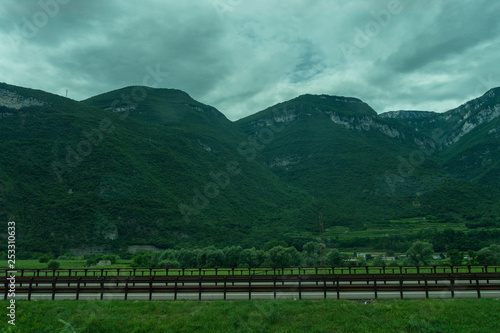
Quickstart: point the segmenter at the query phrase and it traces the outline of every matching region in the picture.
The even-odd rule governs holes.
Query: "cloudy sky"
[[[353,0],[349,1],[317,0],[149,0],[136,1],[116,0],[2,0],[0,8],[0,81],[64,95],[68,89],[70,98],[81,100],[97,94],[131,85],[146,84],[153,87],[182,89],[199,101],[216,107],[230,119],[235,120],[277,103],[306,93],[351,96],[360,98],[379,112],[403,109],[445,111],[500,85],[500,2],[496,0],[453,1],[443,0]]]

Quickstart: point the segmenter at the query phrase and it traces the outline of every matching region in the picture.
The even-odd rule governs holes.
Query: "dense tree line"
[[[241,246],[232,246],[219,249],[212,246],[201,249],[188,250],[184,249],[177,250],[171,249],[155,253],[141,252],[134,256],[132,262],[132,266],[143,267],[170,268],[204,268],[227,267],[273,267],[316,266],[324,265],[331,266],[347,265],[348,255],[336,249],[326,251],[325,247],[319,243],[315,242],[308,242],[303,247],[303,251],[299,252],[295,247],[289,247],[281,245],[275,246],[267,250],[252,248],[243,249]]]
[[[251,248],[244,249],[240,246],[233,246],[219,249],[212,246],[195,250],[182,249],[178,250],[172,249],[154,253],[146,252],[139,252],[132,258],[132,266],[139,267],[168,268],[206,268],[229,267],[290,267],[305,266],[309,267],[328,266],[363,266],[369,264],[375,266],[396,265],[400,264],[407,265],[429,265],[435,254],[433,244],[419,240],[412,243],[405,253],[404,260],[399,262],[395,261],[388,263],[381,255],[374,258],[369,255],[353,259],[351,255],[335,249],[327,250],[324,245],[317,242],[309,242],[304,245],[301,253],[294,247],[288,247],[281,245],[275,246],[266,250]],[[472,250],[465,252],[455,249],[449,250],[447,263],[452,265],[471,264],[500,265],[500,245],[491,245],[476,252]]]

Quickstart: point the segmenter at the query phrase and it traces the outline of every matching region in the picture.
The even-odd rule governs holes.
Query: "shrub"
[[[373,266],[379,266],[384,267],[386,266],[386,262],[383,258],[383,255],[379,255],[375,257],[372,263]]]
[[[48,263],[51,258],[50,257],[48,254],[46,254],[42,255],[39,259],[39,263]]]
[[[388,266],[391,267],[398,267],[399,265],[398,261],[397,260],[393,260],[389,262]]]
[[[51,269],[59,269],[60,265],[61,264],[57,261],[53,260],[48,263],[48,268]]]
[[[110,264],[115,264],[117,259],[117,256],[115,255],[111,255],[112,254],[108,255],[104,255],[102,256],[102,260],[108,260],[112,263]]]
[[[92,266],[96,265],[99,260],[99,258],[97,257],[90,257],[86,262],[86,266]]]
[[[168,260],[163,260],[158,263],[157,268],[179,268],[180,266],[179,262],[174,260],[170,260],[166,259]]]
[[[135,256],[132,258],[132,262],[131,266],[134,267],[150,268],[153,266],[152,261],[152,253],[148,252],[143,252],[137,251]]]

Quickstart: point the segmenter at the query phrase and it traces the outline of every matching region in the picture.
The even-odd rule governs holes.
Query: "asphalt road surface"
[[[362,300],[375,298],[374,292],[340,292],[340,299]],[[105,289],[103,299],[106,300],[124,300],[126,294],[118,292],[112,292],[112,289]],[[249,300],[249,292],[228,292],[226,295],[226,300]],[[299,300],[299,291],[292,292],[276,292],[276,299]],[[429,298],[452,298],[452,294],[448,289],[441,291],[429,291]],[[252,292],[251,297],[252,300],[265,299],[274,299],[274,292]],[[223,293],[203,292],[201,298],[203,300],[223,300]],[[477,298],[477,291],[455,291],[454,298]],[[418,292],[408,291],[404,293],[404,299],[421,299],[425,298],[425,291]],[[316,292],[302,292],[302,299],[323,299],[324,295],[322,291]],[[200,294],[196,293],[177,293],[177,300],[198,300]],[[174,293],[155,293],[152,294],[152,300],[174,300]],[[500,298],[500,290],[485,290],[480,292],[482,298]],[[128,300],[149,300],[149,293],[128,293]],[[377,298],[400,298],[399,291],[384,292],[378,291]],[[101,295],[98,293],[80,293],[79,300],[99,300]],[[31,297],[32,300],[52,300],[52,294],[40,294],[34,293]],[[76,299],[76,294],[58,294],[55,295],[55,300]],[[326,294],[328,299],[336,299],[338,294],[334,291],[330,291]],[[16,294],[16,299],[27,299],[27,294]],[[490,281],[490,283],[500,283],[500,281]],[[416,281],[412,281],[407,283],[417,283]],[[252,284],[257,287],[258,283]],[[308,285],[305,282],[303,286]],[[146,286],[149,284],[142,284]],[[445,283],[443,282],[443,288]],[[197,284],[192,285],[197,286]]]

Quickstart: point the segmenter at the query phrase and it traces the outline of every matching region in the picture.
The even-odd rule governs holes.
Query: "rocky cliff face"
[[[341,116],[335,113],[331,113],[330,119],[335,123],[343,126],[348,129],[354,129],[358,131],[366,131],[375,130],[379,131],[388,136],[394,138],[404,138],[404,134],[403,134],[394,127],[378,122],[375,117],[366,116],[358,117],[349,117]]]
[[[470,101],[457,108],[444,113],[425,111],[408,111],[404,110],[387,112],[379,115],[368,112],[364,109],[360,112],[352,111],[348,112],[344,110],[355,110],[354,106],[358,107],[364,104],[360,99],[321,95],[317,96],[307,95],[296,98],[300,103],[291,103],[284,105],[275,105],[267,114],[255,119],[250,123],[252,127],[257,128],[280,123],[287,124],[301,119],[313,117],[322,117],[349,130],[364,132],[377,131],[391,138],[401,141],[411,142],[422,148],[439,149],[444,149],[456,143],[465,135],[479,126],[489,123],[500,116],[500,87],[489,91],[481,97]],[[392,119],[401,121],[409,127],[403,128],[396,122],[391,122]],[[500,130],[492,129],[489,134],[500,136]],[[276,166],[294,161],[287,159],[288,162],[275,161]]]
[[[413,111],[401,110],[399,111],[390,111],[383,113],[379,114],[379,117],[383,118],[400,119],[416,119],[430,117],[438,114],[436,112],[426,111]]]
[[[2,106],[11,109],[19,110],[19,109],[31,106],[42,106],[46,104],[45,102],[35,99],[31,97],[25,97],[8,90],[0,89],[0,106]]]
[[[417,133],[424,134],[429,138],[441,149],[445,149],[453,145],[466,135],[475,129],[481,126],[492,122],[500,116],[500,89],[496,88],[489,91],[482,96],[444,113],[440,113],[423,111],[393,111],[380,114],[378,118],[391,119],[395,119],[400,121],[407,125]],[[490,136],[498,135],[497,131],[494,128],[489,131]]]
[[[445,146],[449,146],[455,143],[465,135],[481,125],[490,122],[500,116],[500,93],[499,89],[492,89],[481,97],[466,103],[456,109],[448,111],[444,116],[445,120],[455,122],[451,131],[444,143]]]
[[[436,149],[436,143],[425,135],[420,133],[411,125],[407,128],[399,128],[397,123],[391,121],[390,119],[417,119],[429,117],[440,114],[434,112],[416,111],[398,111],[386,113],[385,116],[378,115],[371,108],[367,109],[361,99],[321,95],[320,96],[308,95],[306,96],[313,99],[305,101],[299,99],[302,103],[288,103],[274,106],[262,114],[261,117],[256,117],[247,123],[253,130],[264,127],[288,125],[287,124],[309,118],[324,119],[324,121],[330,121],[347,129],[360,132],[367,132],[374,131],[379,132],[393,139],[403,142],[413,143],[422,148],[431,149]],[[297,163],[296,158],[285,157],[281,157],[269,164],[273,166],[283,166]]]

